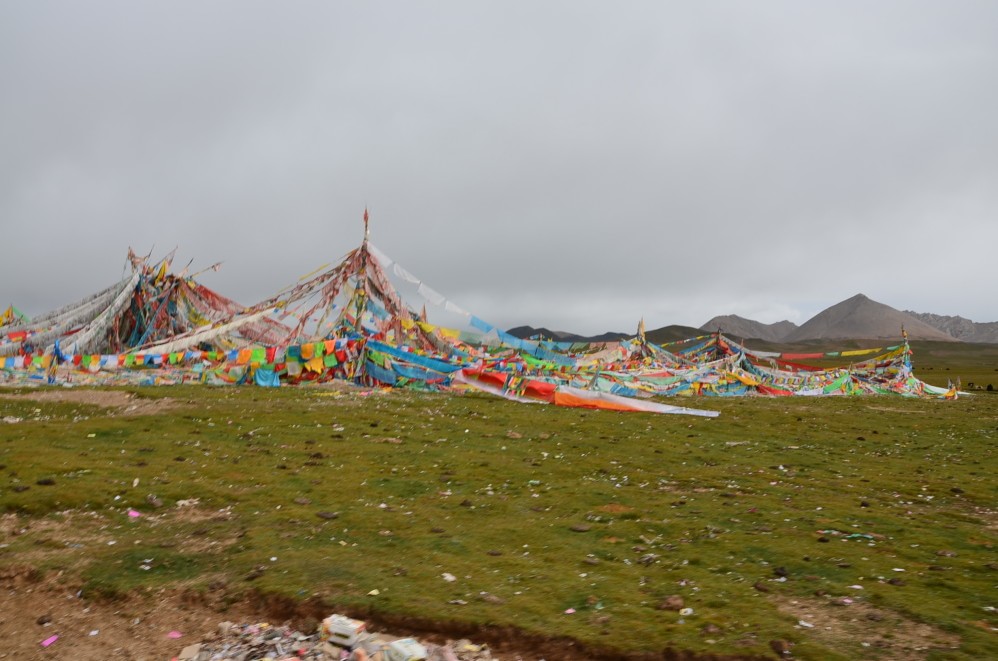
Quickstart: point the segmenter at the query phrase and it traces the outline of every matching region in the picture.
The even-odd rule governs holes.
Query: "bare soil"
[[[890,611],[859,602],[846,605],[837,604],[834,599],[810,598],[776,600],[778,610],[798,618],[805,635],[830,648],[840,648],[853,645],[858,641],[870,649],[870,657],[885,661],[913,661],[927,658],[931,651],[960,647],[960,637],[926,624],[913,621]]]
[[[24,399],[42,402],[65,402],[91,405],[114,409],[109,415],[135,416],[157,414],[178,406],[178,402],[169,398],[148,399],[137,397],[131,393],[119,391],[107,391],[106,390],[82,389],[53,389],[35,390],[21,394],[7,393],[0,393],[0,398],[9,399]]]

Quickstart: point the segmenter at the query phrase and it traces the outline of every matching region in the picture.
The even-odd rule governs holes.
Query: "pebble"
[[[789,658],[791,654],[791,649],[792,645],[789,641],[777,639],[778,640],[771,640],[769,644],[771,649],[781,658]]]
[[[658,606],[658,610],[665,610],[678,611],[684,607],[684,601],[682,597],[678,595],[670,595],[663,600]]]

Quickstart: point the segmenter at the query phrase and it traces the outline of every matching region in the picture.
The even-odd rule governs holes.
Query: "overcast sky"
[[[222,271],[201,276],[202,283],[249,305],[361,243],[363,208],[370,207],[372,242],[454,303],[499,326],[532,325],[577,332],[632,331],[643,316],[649,329],[674,323],[698,326],[719,313],[801,323],[822,309],[860,292],[892,307],[998,321],[998,1],[661,2],[102,2],[32,2],[0,1],[0,308],[11,302],[33,315],[76,300],[121,278],[128,247],[161,256],[178,245],[177,268],[194,259],[194,269],[224,260]]]

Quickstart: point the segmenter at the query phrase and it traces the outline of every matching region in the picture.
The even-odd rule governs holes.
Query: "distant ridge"
[[[979,343],[998,343],[998,322],[975,322],[960,316],[951,316],[905,311],[905,313],[923,322],[964,342]]]
[[[713,332],[719,329],[728,337],[743,339],[760,339],[772,342],[778,342],[798,328],[795,323],[785,320],[768,324],[744,318],[737,315],[721,315],[713,318],[701,326],[700,331]]]
[[[900,339],[902,326],[907,331],[910,339],[948,341],[959,341],[951,335],[935,328],[911,315],[870,299],[861,293],[823,310],[782,339],[786,342],[820,339]]]
[[[704,334],[704,331],[692,327],[680,325],[669,325],[657,329],[646,332],[646,339],[651,342],[657,344],[663,344],[693,338]]]
[[[542,327],[536,328],[529,326],[520,326],[507,330],[509,334],[522,339],[528,339],[538,336],[555,341],[564,342],[613,342],[633,336],[633,334],[615,332],[608,332],[594,336],[583,336],[563,331],[554,331]]]

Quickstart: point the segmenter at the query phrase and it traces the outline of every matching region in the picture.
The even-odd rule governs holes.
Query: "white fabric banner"
[[[396,262],[393,267],[395,275],[412,284],[420,284],[420,280]]]
[[[431,303],[438,306],[442,304],[446,300],[444,296],[424,284],[421,281],[417,289],[418,293]]]

